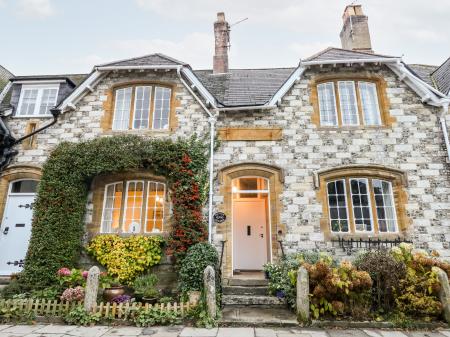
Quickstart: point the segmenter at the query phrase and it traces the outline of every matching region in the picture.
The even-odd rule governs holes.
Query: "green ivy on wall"
[[[177,141],[147,139],[137,136],[114,136],[77,143],[61,143],[51,154],[44,166],[34,210],[32,233],[23,271],[18,280],[25,285],[43,286],[55,282],[56,271],[61,267],[72,267],[76,265],[82,248],[82,238],[84,234],[84,217],[86,209],[87,195],[92,179],[99,174],[110,174],[129,170],[142,169],[148,170],[157,175],[165,176],[171,193],[173,209],[172,228],[168,241],[168,253],[179,259],[183,257],[187,249],[195,243],[205,241],[207,237],[207,227],[201,214],[207,194],[207,146],[195,137],[185,140],[178,139]]]

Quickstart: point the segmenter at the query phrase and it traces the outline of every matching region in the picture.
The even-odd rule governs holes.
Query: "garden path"
[[[139,328],[133,327],[112,327],[106,326],[80,327],[64,325],[39,325],[0,325],[0,337],[111,337],[115,336],[120,337],[148,336],[157,337],[450,337],[450,329],[444,329],[432,331],[414,331],[392,330],[364,329],[313,329],[291,328],[226,328],[202,329],[179,326]]]

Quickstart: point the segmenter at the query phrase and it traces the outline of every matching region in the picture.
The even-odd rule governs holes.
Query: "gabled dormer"
[[[15,118],[41,118],[52,117],[50,110],[62,101],[66,96],[70,94],[79,83],[87,76],[83,74],[77,74],[75,75],[47,75],[25,76],[15,76],[10,79],[10,85],[6,88],[7,92],[4,93],[5,97],[2,103],[2,109],[5,115],[9,115]]]

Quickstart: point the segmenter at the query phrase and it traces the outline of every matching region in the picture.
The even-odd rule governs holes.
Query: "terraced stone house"
[[[289,68],[228,69],[229,26],[221,12],[214,24],[215,50],[213,70],[194,70],[186,63],[162,54],[154,54],[95,66],[88,75],[13,76],[0,96],[2,120],[10,131],[1,131],[16,140],[32,134],[13,147],[3,145],[2,169],[0,179],[0,275],[7,275],[20,270],[20,260],[24,258],[31,229],[32,206],[43,164],[53,149],[62,141],[78,142],[99,137],[128,134],[159,138],[189,137],[194,133],[211,140],[212,149],[217,137],[221,144],[212,154],[210,203],[205,211],[209,218],[210,239],[223,254],[223,273],[227,278],[246,270],[261,270],[264,264],[293,251],[319,249],[338,255],[353,254],[360,246],[388,240],[412,241],[416,247],[436,251],[445,257],[450,257],[450,203],[449,148],[447,129],[450,83],[450,59],[439,66],[408,65],[399,57],[383,55],[372,51],[367,18],[359,5],[350,5],[345,9],[341,34],[342,48],[327,48]],[[93,180],[86,209],[86,227],[90,237],[102,233],[164,235],[170,227],[171,202],[165,181],[151,172],[122,172]]]

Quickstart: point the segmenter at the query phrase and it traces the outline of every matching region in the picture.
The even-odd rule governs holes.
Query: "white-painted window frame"
[[[18,104],[17,109],[14,115],[15,118],[29,118],[52,117],[51,113],[46,114],[44,115],[40,115],[39,112],[42,101],[43,91],[46,89],[56,89],[55,101],[53,106],[56,106],[58,98],[60,83],[44,83],[42,84],[22,84],[19,101]],[[32,89],[38,90],[33,114],[21,115],[20,112],[21,111],[24,97],[24,92],[27,90],[34,90]]]
[[[317,95],[319,110],[319,114],[320,124],[321,126],[330,127],[337,127],[339,126],[339,122],[338,113],[336,102],[336,90],[334,82],[324,82],[317,85]],[[325,123],[323,122],[322,115],[323,117],[322,111],[324,107],[322,107],[320,97],[320,88],[325,87],[325,86],[330,84],[331,83],[332,89],[332,100],[334,107],[334,115],[336,123],[335,124]]]
[[[342,126],[359,126],[360,124],[359,115],[358,102],[357,104],[358,100],[356,89],[356,85],[355,81],[351,80],[341,80],[343,81],[338,81],[337,89],[339,93],[339,101],[341,116]],[[344,111],[343,105],[342,96],[340,85],[342,82],[343,84],[350,83],[352,84],[352,89],[354,100],[353,108],[355,109],[356,113],[356,123],[354,124],[345,124]]]
[[[371,194],[373,194],[373,191],[371,191],[369,182],[369,178],[365,177],[349,177],[348,180],[350,190],[351,204],[351,209],[353,216],[353,225],[355,229],[355,233],[374,233],[374,221],[372,209],[371,198]],[[354,205],[353,198],[354,194],[353,193],[351,184],[352,180],[364,180],[366,184],[368,203],[369,213],[371,225],[371,229],[370,231],[366,230],[357,230],[355,211],[354,212],[355,207]],[[350,205],[347,205],[347,208],[350,208]]]
[[[160,181],[141,179],[133,179],[131,180],[125,180],[112,182],[105,185],[102,207],[102,215],[100,225],[100,233],[105,234],[128,234],[132,233],[124,230],[124,227],[126,218],[128,191],[130,183],[143,183],[143,190],[141,212],[141,219],[144,211],[144,223],[140,224],[140,231],[132,234],[158,234],[164,232],[165,222],[165,212],[167,197],[167,187],[165,183]],[[150,231],[145,230],[148,218],[147,210],[148,204],[149,187],[151,182],[163,187],[163,200],[162,227],[160,232],[154,230]],[[105,231],[104,225],[106,200],[108,187],[113,186],[115,191],[117,185],[122,186],[122,192],[120,208],[120,217],[118,231]]]
[[[329,223],[330,232],[333,233],[340,234],[345,233],[343,234],[348,234],[352,233],[351,228],[349,209],[349,204],[347,199],[347,193],[346,178],[338,178],[327,182],[326,187],[326,192],[328,209]],[[336,181],[341,181],[343,182],[344,192],[345,206],[346,212],[346,219],[343,218],[341,220],[340,216],[339,212],[338,210],[339,221],[342,220],[346,220],[348,229],[347,231],[338,230],[340,231],[333,231],[332,226],[331,209],[329,201],[328,184],[338,182]],[[335,193],[337,204],[338,206],[338,194],[336,189],[336,195]],[[341,207],[337,207],[335,208],[339,208]]]

